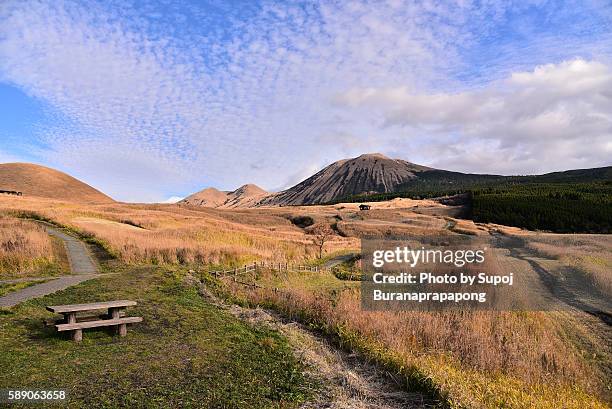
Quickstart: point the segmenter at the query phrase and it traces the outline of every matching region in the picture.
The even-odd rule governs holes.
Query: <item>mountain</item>
[[[206,207],[220,207],[227,199],[227,192],[222,192],[215,188],[210,187],[193,194],[178,202],[180,203],[199,206]]]
[[[181,204],[185,204],[205,207],[224,208],[253,207],[263,198],[267,196],[268,192],[253,184],[246,184],[233,191],[220,191],[214,188],[207,188],[199,192],[193,194],[178,202]]]
[[[114,200],[92,187],[65,173],[44,166],[28,163],[5,163],[0,165],[0,190],[17,191],[22,192],[23,196],[32,196],[49,198],[61,200],[85,203],[110,203]]]
[[[281,192],[269,194],[255,185],[245,185],[232,192],[221,192],[211,187],[188,197],[181,202],[186,204],[224,208],[319,204],[343,201],[361,201],[366,197],[368,201],[387,200],[394,197],[438,197],[462,192],[476,188],[497,187],[538,183],[589,183],[595,181],[608,181],[612,179],[612,167],[572,170],[541,175],[509,176],[482,174],[470,174],[430,168],[397,159],[391,159],[377,152],[335,162],[300,183]]]
[[[380,154],[365,154],[353,159],[341,160],[330,165],[311,177],[286,190],[269,196],[260,201],[259,205],[285,205],[318,204],[349,201],[364,201],[388,200],[397,197],[419,198],[452,195],[474,189],[493,188],[504,188],[508,186],[531,186],[535,184],[545,184],[608,183],[612,180],[612,167],[570,170],[537,175],[504,176],[498,175],[465,173],[429,168],[401,160],[394,160]]]
[[[269,193],[258,186],[253,184],[246,184],[232,192],[228,193],[226,201],[222,207],[226,208],[247,207],[254,207],[260,200],[269,195]]]
[[[417,178],[420,173],[431,170],[431,168],[414,164],[403,160],[391,159],[379,153],[365,154],[355,158],[342,160],[333,163],[307,179],[288,189],[265,198],[258,204],[263,205],[290,205],[326,203],[340,198],[353,196],[361,194],[380,193],[388,193],[397,191],[399,187],[409,181]]]

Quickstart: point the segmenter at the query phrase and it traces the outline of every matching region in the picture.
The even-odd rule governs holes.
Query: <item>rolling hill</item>
[[[198,206],[220,208],[235,208],[254,207],[258,202],[270,193],[253,184],[246,184],[233,191],[226,192],[213,188],[207,188],[191,195],[180,201],[179,204],[184,204]]]
[[[212,187],[201,190],[193,194],[178,202],[179,203],[205,207],[220,207],[227,200],[227,196],[228,192],[224,192]]]
[[[5,163],[0,165],[0,190],[17,191],[21,192],[25,196],[31,196],[48,198],[83,203],[108,203],[115,202],[110,197],[81,181],[64,173],[44,166],[28,163]]]

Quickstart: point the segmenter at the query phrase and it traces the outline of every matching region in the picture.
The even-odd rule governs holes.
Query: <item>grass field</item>
[[[53,295],[24,303],[17,307],[0,313],[0,388],[59,388],[66,389],[70,398],[70,407],[97,408],[109,407],[152,408],[186,407],[245,408],[295,408],[316,391],[317,385],[303,375],[303,369],[284,338],[274,331],[252,327],[238,320],[227,312],[206,302],[198,295],[196,287],[184,279],[184,274],[158,267],[139,267],[110,277],[93,280]],[[126,338],[113,337],[105,331],[86,330],[82,344],[76,344],[57,334],[53,328],[44,327],[41,321],[53,315],[45,311],[45,306],[108,299],[134,299],[140,304],[129,310],[129,314],[143,317],[145,321],[130,328]]]
[[[82,205],[43,199],[9,198],[0,197],[0,213],[21,217],[49,220],[78,232],[82,236],[94,238],[122,262],[134,264],[168,264],[233,265],[246,263],[255,260],[280,261],[299,261],[313,257],[318,253],[311,237],[302,229],[292,224],[289,215],[279,212],[262,212],[254,210],[230,211],[197,208],[193,209],[171,205],[129,205],[123,204],[101,205]],[[337,236],[325,246],[328,251],[357,244],[357,240]]]
[[[178,271],[220,269],[253,261],[304,262],[321,265],[331,256],[359,250],[361,237],[385,238],[394,235],[469,235],[512,244],[498,250],[503,264],[537,283],[541,274],[574,292],[581,303],[594,303],[591,288],[609,295],[611,240],[607,235],[556,235],[450,218],[450,211],[438,203],[399,199],[361,213],[355,204],[234,210],[201,209],[169,205],[145,205],[129,204],[83,205],[42,199],[0,198],[0,212],[14,222],[36,227],[31,221],[17,222],[14,217],[48,219],[108,251],[115,259],[102,265],[105,272],[121,272],[118,276],[95,280],[54,295],[26,303],[2,314],[2,367],[23,368],[3,375],[1,388],[13,379],[21,385],[43,381],[49,369],[49,385],[56,384],[76,361],[79,375],[89,380],[81,385],[77,376],[66,379],[79,407],[93,403],[92,395],[102,396],[109,407],[146,401],[161,407],[175,398],[192,405],[199,392],[204,407],[293,407],[317,391],[292,357],[286,339],[269,331],[250,327],[204,301]],[[335,339],[341,347],[360,351],[392,373],[402,374],[408,388],[443,397],[450,406],[484,408],[558,408],[608,407],[612,401],[612,359],[610,327],[577,308],[561,312],[399,313],[362,311],[359,302],[359,281],[340,279],[330,272],[311,275],[269,271],[258,276],[259,289],[218,283],[202,274],[220,294],[245,305],[270,307]],[[82,346],[60,340],[51,330],[42,329],[37,323],[46,316],[43,305],[103,299],[130,298],[140,302],[133,311],[146,319],[119,342],[101,331],[87,332]],[[330,226],[334,233],[324,245],[325,259],[316,261],[318,250],[308,229],[295,221],[306,220]],[[99,363],[106,352],[129,372]],[[339,268],[339,278],[350,277],[355,265],[347,264]],[[272,373],[278,375],[272,385],[265,383]],[[224,358],[211,361],[211,353]],[[110,388],[113,383],[121,393]]]

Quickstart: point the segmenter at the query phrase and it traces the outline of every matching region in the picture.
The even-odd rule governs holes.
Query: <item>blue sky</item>
[[[288,187],[334,160],[374,151],[429,166],[461,171],[509,174],[521,174],[610,165],[612,147],[612,8],[607,1],[547,2],[393,1],[286,2],[224,1],[111,1],[89,2],[4,1],[0,6],[0,162],[23,161],[39,163],[68,172],[122,201],[160,201],[211,186],[231,190],[245,183],[255,183],[270,190]]]

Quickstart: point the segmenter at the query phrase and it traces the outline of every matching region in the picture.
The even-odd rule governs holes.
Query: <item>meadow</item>
[[[198,271],[221,298],[250,307],[260,306],[278,311],[285,316],[307,324],[316,331],[335,340],[339,347],[358,351],[405,380],[406,387],[439,397],[450,407],[508,408],[609,407],[611,400],[611,376],[610,329],[595,316],[573,307],[562,311],[484,312],[370,312],[361,310],[358,281],[342,280],[359,266],[350,261],[337,276],[328,270],[317,274],[265,271],[252,279],[259,287],[242,285],[207,275],[206,271],[245,264],[253,261],[302,262],[322,265],[333,255],[359,251],[359,238],[395,235],[449,235],[464,234],[508,240],[521,246],[498,249],[504,263],[537,281],[536,265],[562,282],[586,280],[604,294],[609,294],[611,242],[608,235],[557,235],[533,232],[497,225],[453,219],[445,207],[435,202],[397,199],[361,213],[354,203],[318,206],[223,210],[167,205],[126,204],[82,205],[44,199],[0,198],[0,213],[14,222],[36,227],[31,221],[19,221],[15,218],[47,220],[65,227],[81,237],[103,248],[114,257],[113,263],[126,271],[156,266]],[[334,233],[325,244],[324,260],[317,260],[318,250],[309,228],[321,224],[328,225]],[[576,292],[582,303],[589,301],[586,293]]]
[[[180,207],[176,205],[147,205],[125,204],[86,205],[43,199],[21,198],[0,198],[0,212],[15,218],[27,218],[49,221],[71,230],[80,236],[101,245],[113,256],[125,263],[220,265],[237,265],[257,260],[280,262],[299,261],[312,258],[317,252],[310,236],[292,223],[290,214],[264,213],[250,210],[236,211]],[[327,244],[330,250],[356,245],[356,240],[339,237]]]

